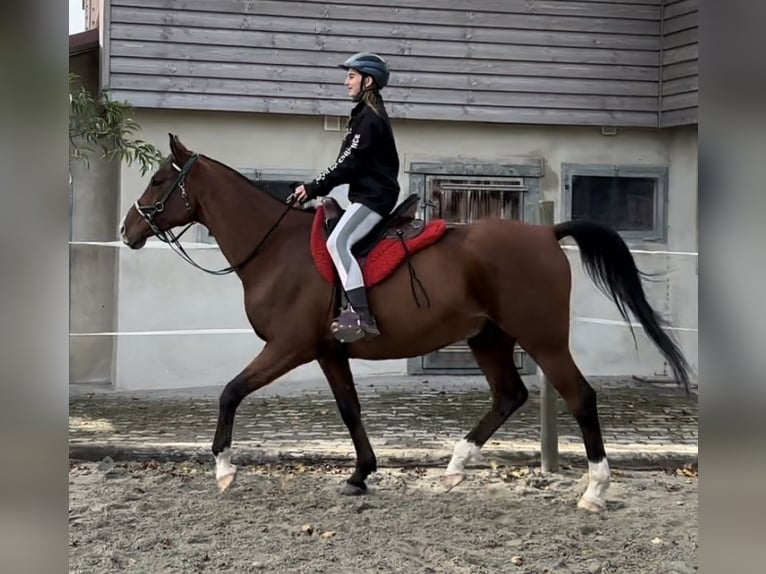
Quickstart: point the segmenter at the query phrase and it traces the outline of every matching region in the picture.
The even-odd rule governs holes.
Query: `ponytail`
[[[378,116],[382,116],[381,112],[383,107],[383,103],[379,93],[377,87],[374,86],[369,89],[363,90],[362,95],[362,99],[366,105],[372,109]]]

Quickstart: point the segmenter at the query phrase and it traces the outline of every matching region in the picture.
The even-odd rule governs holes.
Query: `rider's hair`
[[[378,90],[374,89],[366,90],[362,95],[362,99],[367,106],[369,106],[376,114],[380,115],[380,107],[382,104]]]
[[[370,107],[377,115],[381,115],[382,100],[377,86],[374,79],[371,77],[372,85],[368,88],[364,87],[364,82],[367,76],[363,76],[361,98],[369,108]]]

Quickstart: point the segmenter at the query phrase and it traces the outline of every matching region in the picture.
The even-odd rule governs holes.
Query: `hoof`
[[[230,488],[234,481],[236,476],[236,472],[234,472],[223,476],[217,479],[217,483],[220,493],[224,493]]]
[[[362,482],[362,485],[355,485],[347,482],[340,488],[340,494],[346,496],[358,496],[362,495],[367,494],[367,487]]]
[[[577,507],[583,509],[596,513],[601,512],[605,509],[605,505],[603,501],[583,497],[579,501]]]
[[[447,492],[465,480],[465,474],[461,473],[451,474],[442,476],[441,481],[447,490]]]

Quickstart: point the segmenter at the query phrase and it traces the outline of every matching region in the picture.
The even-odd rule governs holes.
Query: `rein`
[[[170,230],[164,231],[160,230],[154,221],[155,215],[164,211],[165,203],[176,189],[180,189],[187,211],[192,210],[185,187],[186,176],[199,155],[195,153],[187,161],[183,167],[179,167],[174,161],[171,166],[179,172],[177,179],[160,200],[149,206],[140,206],[137,200],[134,205],[136,209],[150,227],[159,240],[169,245],[174,252],[179,255],[182,259],[196,268],[212,275],[222,276],[241,269],[257,256],[265,242],[291,209],[296,200],[295,196],[291,194],[287,199],[286,208],[249,255],[238,264],[218,270],[207,269],[194,261],[180,243],[180,239],[196,221],[190,222],[177,236]]]

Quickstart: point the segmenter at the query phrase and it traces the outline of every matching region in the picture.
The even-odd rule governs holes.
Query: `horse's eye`
[[[151,181],[151,185],[154,186],[158,186],[162,184],[162,181],[156,178],[152,178]]]

